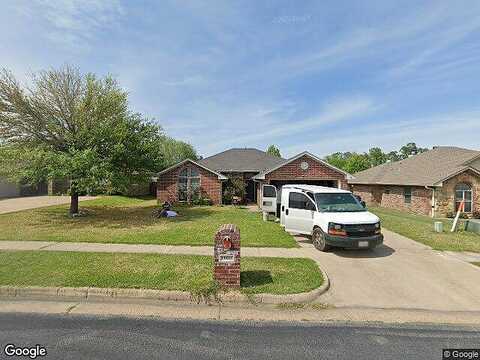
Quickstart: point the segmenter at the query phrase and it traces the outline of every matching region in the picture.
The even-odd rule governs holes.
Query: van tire
[[[315,248],[320,251],[327,251],[331,248],[330,247],[326,242],[324,232],[319,228],[317,227],[313,229],[312,236],[312,242]]]

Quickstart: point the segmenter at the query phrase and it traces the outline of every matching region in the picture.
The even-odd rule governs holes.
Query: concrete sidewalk
[[[33,196],[31,197],[22,197],[0,200],[0,214],[15,212],[24,210],[37,208],[55,205],[66,204],[70,203],[70,196]],[[79,197],[79,201],[90,200],[94,199],[97,197],[85,196]]]
[[[136,318],[150,317],[168,319],[228,320],[233,321],[289,321],[315,323],[349,322],[396,323],[415,323],[469,325],[480,325],[480,312],[470,311],[460,312],[393,309],[345,308],[317,309],[310,307],[306,307],[302,309],[289,310],[273,305],[262,305],[232,304],[211,306],[203,304],[168,302],[138,302],[130,303],[126,302],[58,301],[33,300],[14,300],[0,299],[0,313],[24,313],[57,314],[68,316],[78,315],[95,316],[118,316]]]
[[[477,262],[480,263],[480,253],[466,252],[465,252],[444,251],[443,253],[446,255],[459,259],[459,260],[471,263]]]
[[[328,276],[330,280],[330,290],[319,297],[316,301],[341,307],[441,311],[480,311],[480,267],[475,266],[454,255],[448,253],[433,250],[429,247],[384,229],[385,240],[384,244],[370,251],[352,251],[336,249],[328,252],[318,252],[306,238],[296,237],[301,248],[284,249],[280,248],[242,248],[242,256],[275,257],[295,258],[300,257],[313,259]],[[0,241],[0,250],[76,251],[97,252],[123,252],[171,254],[213,255],[213,246],[203,246],[199,247],[187,246],[112,244],[84,243],[27,242]]]
[[[67,251],[92,252],[137,253],[178,254],[213,256],[213,246],[186,246],[125,244],[66,242],[21,241],[0,241],[0,250],[23,250],[46,251]],[[241,252],[242,256],[267,257],[282,257],[286,258],[311,257],[311,250],[302,248],[293,248],[289,249],[283,248],[266,248],[242,247]]]

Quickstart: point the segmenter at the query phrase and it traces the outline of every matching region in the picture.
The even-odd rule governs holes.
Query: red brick
[[[159,176],[157,183],[157,198],[160,203],[167,201],[174,203],[178,201],[178,191],[177,187],[178,179],[178,174],[187,167],[193,167],[199,171],[200,177],[200,190],[203,198],[208,198],[216,205],[221,204],[222,194],[222,187],[221,180],[218,179],[218,176],[192,163],[187,163],[170,170],[170,171]]]
[[[220,285],[230,287],[240,287],[240,230],[234,225],[230,224],[226,224],[221,226],[215,235],[214,258],[214,266],[213,277]],[[233,263],[220,263],[220,256],[229,250],[236,252]],[[228,236],[231,242],[231,249],[224,249],[224,238]]]
[[[344,174],[306,155],[305,155],[265,175],[266,182],[269,183],[273,180],[281,180],[301,181],[302,179],[307,180],[331,180],[338,181],[342,188],[348,189],[348,185]],[[302,170],[300,166],[301,162],[306,162],[310,165],[307,170]]]
[[[366,204],[370,206],[380,206],[414,213],[424,215],[431,215],[431,206],[432,190],[417,186],[411,186],[412,198],[410,203],[405,203],[404,198],[404,190],[405,186],[387,185],[353,185],[352,190],[354,194],[359,195]]]

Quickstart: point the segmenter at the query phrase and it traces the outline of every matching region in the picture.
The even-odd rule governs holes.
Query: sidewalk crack
[[[217,320],[221,320],[221,313],[222,305],[220,302],[218,306]]]
[[[48,244],[44,246],[38,248],[38,250],[42,250],[53,246],[57,244],[58,243],[54,242],[49,244]]]
[[[73,311],[79,304],[80,306],[80,303],[77,303],[67,308],[66,313],[66,315],[70,314],[72,310]]]

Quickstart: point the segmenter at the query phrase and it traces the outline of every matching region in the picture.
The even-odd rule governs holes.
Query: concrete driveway
[[[43,207],[62,204],[66,204],[70,203],[70,196],[34,196],[32,197],[23,197],[0,200],[0,214],[14,212],[23,210]],[[79,199],[80,201],[87,200],[95,199],[97,197],[84,196]]]
[[[341,307],[368,307],[398,309],[418,309],[450,311],[480,311],[480,268],[447,254],[433,250],[428,247],[392,232],[385,231],[385,244],[372,251],[358,251],[336,250],[324,253],[315,250],[306,239],[298,238],[304,250],[308,249],[309,257],[317,261],[327,273],[331,281],[330,290],[316,301],[330,304]]]

